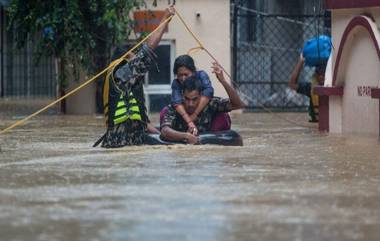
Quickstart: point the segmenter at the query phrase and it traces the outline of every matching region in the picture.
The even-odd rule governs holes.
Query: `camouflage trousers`
[[[132,120],[128,120],[124,122],[109,128],[108,129],[105,135],[101,146],[105,148],[112,148],[121,147],[129,145],[140,145],[144,144],[146,133],[146,124],[140,121]]]

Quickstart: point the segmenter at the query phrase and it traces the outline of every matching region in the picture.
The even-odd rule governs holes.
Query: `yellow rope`
[[[186,22],[184,20],[181,14],[176,10],[176,14],[187,30],[193,37],[198,44],[200,48],[206,52],[214,61],[219,63],[215,57],[206,49],[200,40],[188,26]],[[220,66],[225,73],[231,80],[232,81],[231,75],[226,71],[224,67],[220,65]]]
[[[127,56],[133,51],[137,48],[143,43],[152,35],[157,31],[165,24],[171,20],[174,16],[171,16],[164,21],[153,31],[128,51],[121,57],[118,59],[114,61],[106,68],[73,90],[72,90],[63,96],[54,101],[46,106],[30,115],[23,119],[16,122],[10,126],[0,131],[0,134],[3,134],[8,131],[24,123],[28,120],[39,114],[59,102],[75,93],[95,80],[102,75],[111,68],[115,66],[121,62]]]
[[[195,40],[199,45],[200,46],[196,49],[201,49],[205,51],[215,62],[219,63],[215,57],[204,46],[200,40],[195,34],[188,26],[181,15],[176,9],[176,14],[187,30],[193,37]],[[263,105],[264,104],[258,103],[260,107],[261,108],[267,112],[276,116],[280,119],[282,119],[290,123],[303,127],[311,128],[310,126],[301,124],[291,120],[279,115],[280,114],[275,113],[268,108]],[[227,72],[223,66],[219,64],[223,71],[229,78],[231,82],[235,84],[236,88],[238,88],[238,86],[236,82],[232,79],[231,75]],[[252,98],[241,91],[240,90],[240,94],[247,98],[252,100]],[[189,50],[191,51],[196,48],[193,48]]]
[[[132,48],[121,57],[113,62],[106,68],[73,90],[61,97],[46,106],[23,119],[16,122],[10,126],[0,131],[0,135],[5,133],[10,130],[24,123],[28,120],[39,114],[54,105],[70,96],[86,86],[95,80],[102,75],[111,68],[112,68],[121,62],[128,55],[137,48],[165,24],[171,20],[175,16],[171,16],[161,23],[158,27]],[[193,37],[197,42],[199,46],[189,51],[203,49],[214,61],[219,63],[215,57],[207,50],[199,39],[191,30],[188,26],[179,12],[175,9],[177,15],[187,30]],[[232,79],[230,74],[226,71],[224,67],[220,65],[224,73],[230,78],[231,82],[235,82]],[[270,110],[263,105],[261,105],[262,108],[270,113],[275,114]],[[291,123],[301,126],[301,125],[294,122],[281,117],[283,119]],[[250,97],[241,92],[245,96],[250,99]],[[310,126],[305,126],[308,127]]]
[[[198,50],[203,50],[203,47],[197,46],[199,47],[195,47],[188,50],[187,55],[192,55],[194,53],[200,51]]]

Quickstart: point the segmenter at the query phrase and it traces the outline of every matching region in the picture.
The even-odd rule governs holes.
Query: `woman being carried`
[[[194,122],[198,116],[208,104],[210,100],[214,95],[214,89],[208,76],[206,72],[202,70],[197,71],[192,57],[188,55],[182,55],[177,57],[175,61],[173,71],[177,78],[173,80],[171,88],[172,88],[171,103],[175,109],[177,113],[179,113],[187,124],[188,128],[188,132],[192,133],[194,135],[198,135],[198,129]],[[194,112],[190,115],[186,113],[183,103],[183,84],[185,80],[193,75],[200,80],[202,87],[200,103]],[[214,116],[212,123],[211,131],[218,131],[229,130],[231,126],[231,119],[227,113],[219,113]],[[160,112],[160,123],[162,123],[162,118],[167,111],[166,107]]]

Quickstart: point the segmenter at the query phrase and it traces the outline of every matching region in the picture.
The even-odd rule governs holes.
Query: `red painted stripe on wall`
[[[380,7],[380,0],[326,0],[326,8],[329,9],[335,9],[354,8],[378,7]]]

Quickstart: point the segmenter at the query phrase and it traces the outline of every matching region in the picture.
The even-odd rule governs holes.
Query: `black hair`
[[[193,75],[187,78],[186,79],[183,84],[183,92],[188,91],[190,92],[196,90],[200,92],[202,91],[202,85],[201,80],[197,77]]]
[[[174,74],[177,74],[178,69],[182,67],[185,67],[191,71],[194,72],[196,71],[196,69],[193,58],[191,56],[187,55],[183,55],[179,56],[175,59],[173,71]]]
[[[111,61],[113,61],[120,58],[122,56],[131,49],[134,45],[132,44],[126,43],[128,44],[126,44],[116,47],[114,51],[113,52],[111,59]]]

